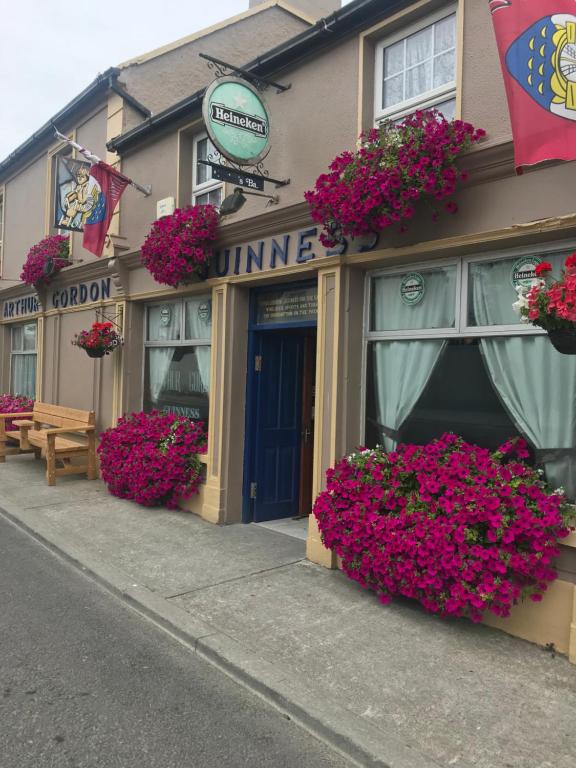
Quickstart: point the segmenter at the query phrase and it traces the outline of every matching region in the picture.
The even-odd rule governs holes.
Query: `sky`
[[[0,0],[0,161],[4,158],[94,80],[98,73],[140,54],[195,32],[248,9],[248,0],[126,0],[71,3],[67,0]],[[247,51],[246,61],[252,58]]]

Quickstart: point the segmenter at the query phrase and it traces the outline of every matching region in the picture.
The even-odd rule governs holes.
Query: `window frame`
[[[210,192],[222,189],[221,197],[221,201],[225,198],[224,182],[213,179],[212,177],[206,181],[199,184],[196,183],[198,160],[198,146],[201,141],[206,140],[209,142],[211,141],[206,131],[193,136],[192,162],[192,172],[191,199],[192,205],[197,205],[197,198]],[[216,148],[214,147],[215,151],[218,152]]]
[[[204,296],[212,303],[212,292],[204,293],[190,294],[177,299],[170,299],[163,301],[156,301],[145,304],[144,321],[144,339],[141,378],[141,410],[144,410],[144,404],[146,381],[146,349],[151,348],[212,346],[212,340],[213,326],[211,323],[211,334],[209,339],[200,339],[196,340],[183,338],[171,340],[148,341],[148,322],[149,310],[154,307],[162,307],[168,304],[172,306],[179,306],[178,311],[180,326],[180,336],[185,335],[185,331],[186,313],[185,308],[187,300]],[[208,392],[208,397],[210,401],[210,392]]]
[[[545,331],[532,325],[523,324],[484,326],[468,326],[469,292],[469,267],[471,263],[502,261],[530,256],[536,253],[545,259],[546,255],[569,253],[576,250],[576,240],[557,243],[527,246],[503,250],[470,254],[466,256],[407,263],[401,266],[375,269],[366,272],[364,290],[361,391],[360,404],[360,442],[365,441],[366,419],[367,377],[368,353],[369,344],[378,341],[430,339],[450,339],[547,335]],[[395,275],[449,265],[456,265],[455,301],[456,309],[454,329],[415,329],[396,331],[370,331],[371,305],[371,286],[373,278],[385,275]],[[511,304],[514,298],[511,294]]]
[[[451,3],[433,14],[428,14],[410,25],[401,29],[396,33],[378,41],[375,48],[374,91],[374,124],[377,125],[386,120],[397,120],[402,118],[418,109],[428,109],[453,98],[457,103],[458,79],[458,59],[459,49],[458,30],[459,26],[458,17],[460,12],[459,3]],[[384,51],[391,46],[439,22],[455,13],[455,63],[454,80],[437,88],[433,88],[421,95],[408,99],[386,108],[382,107],[384,71]]]
[[[32,355],[36,358],[36,362],[34,374],[34,394],[29,397],[36,398],[38,373],[37,369],[38,359],[38,322],[35,320],[18,323],[10,324],[10,350],[9,373],[9,389],[12,390],[13,386],[12,373],[13,375],[13,359],[14,355],[24,355],[28,356]],[[28,325],[33,325],[35,328],[35,346],[33,350],[14,350],[14,331],[18,328],[23,328]],[[14,393],[10,393],[17,395],[21,393]]]

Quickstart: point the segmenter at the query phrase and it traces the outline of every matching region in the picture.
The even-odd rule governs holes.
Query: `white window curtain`
[[[537,450],[536,457],[544,466],[549,483],[554,487],[563,486],[570,498],[576,498],[576,357],[559,354],[552,346],[547,338],[542,336],[491,338],[481,340],[481,347],[491,378],[503,402],[520,431],[530,440]]]
[[[395,449],[398,439],[398,431],[413,409],[424,390],[447,342],[443,340],[410,340],[373,342],[372,347],[374,368],[377,427],[381,434],[384,447],[389,451]]]
[[[186,330],[186,339],[211,341],[211,301],[209,297],[204,296],[187,300],[185,306],[186,316],[185,320]],[[204,391],[209,393],[210,383],[211,349],[210,345],[199,345],[194,348],[199,373]]]
[[[549,483],[553,486],[563,486],[570,498],[576,497],[576,356],[561,355],[552,346],[546,336],[493,337],[481,339],[481,348],[487,369],[493,384],[510,416],[519,430],[535,446],[537,462],[544,466]],[[511,305],[516,295],[511,283],[512,260],[474,264],[471,273],[475,321],[480,326],[517,322],[517,317],[512,319]],[[560,255],[550,260],[560,261]]]
[[[169,370],[176,351],[175,347],[149,347],[149,387],[151,401],[156,405],[165,386]],[[179,339],[180,335],[179,328],[179,307],[175,305],[166,305],[169,309],[170,314],[161,311],[163,307],[150,307],[148,313],[148,339],[156,341],[171,341]]]
[[[13,354],[11,361],[11,393],[18,395],[22,395],[31,398],[35,398],[36,372],[36,354]]]
[[[378,276],[373,279],[372,290],[372,312],[371,331],[379,332],[384,331],[413,330],[431,328],[452,328],[455,324],[455,304],[456,266],[437,267],[432,270],[419,270],[418,273],[423,279],[424,296],[419,303],[410,305],[402,300],[402,286],[410,272],[399,274]]]

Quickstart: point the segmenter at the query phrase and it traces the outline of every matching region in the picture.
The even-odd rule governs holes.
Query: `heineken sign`
[[[270,120],[267,108],[258,91],[246,81],[231,77],[226,77],[215,81],[206,91],[203,104],[203,115],[207,131],[211,141],[223,156],[240,165],[250,165],[258,163],[268,154],[270,147]]]

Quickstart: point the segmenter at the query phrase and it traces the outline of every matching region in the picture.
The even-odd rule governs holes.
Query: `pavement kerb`
[[[269,702],[300,725],[350,760],[366,768],[440,768],[440,764],[420,752],[417,746],[400,741],[395,734],[384,732],[347,709],[294,682],[287,670],[279,670],[276,666],[252,653],[229,636],[170,603],[163,597],[144,586],[136,584],[127,573],[104,562],[92,553],[80,547],[38,516],[38,508],[28,513],[0,497],[0,515],[95,581],[142,615],[169,633],[229,676]],[[470,768],[465,763],[458,761],[458,768]]]

